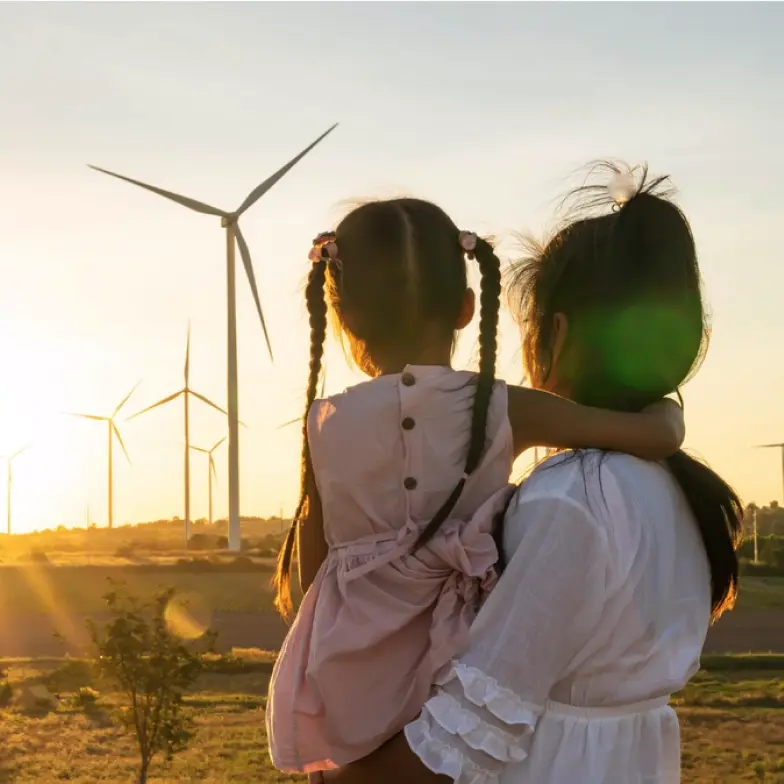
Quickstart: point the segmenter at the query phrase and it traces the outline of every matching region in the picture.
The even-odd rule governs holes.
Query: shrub
[[[94,709],[100,696],[99,692],[88,686],[86,687],[81,687],[74,695],[73,700],[73,704],[75,708],[88,712]]]
[[[51,564],[50,560],[46,553],[39,549],[35,548],[30,550],[26,556],[22,556],[19,560],[41,564]]]
[[[204,669],[201,652],[172,633],[167,623],[167,609],[174,596],[174,589],[167,589],[158,594],[153,600],[146,602],[113,589],[104,598],[109,610],[110,620],[102,627],[88,621],[88,626],[102,673],[117,684],[125,700],[120,716],[122,723],[135,734],[139,756],[138,783],[147,783],[151,763],[158,754],[164,754],[167,759],[186,747],[191,737],[190,722],[184,711],[184,696]],[[211,650],[215,635],[208,633],[202,639],[206,648]]]
[[[120,558],[124,558],[129,559],[135,557],[135,550],[133,544],[129,542],[125,542],[119,546],[115,552],[115,557]]]

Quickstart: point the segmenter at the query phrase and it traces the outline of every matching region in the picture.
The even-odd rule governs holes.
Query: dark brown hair
[[[648,179],[647,167],[634,170],[605,162],[594,166],[585,185],[572,192],[566,201],[566,218],[560,230],[545,245],[527,241],[528,255],[511,268],[509,293],[513,311],[524,328],[523,360],[534,385],[542,384],[551,372],[554,318],[559,312],[567,318],[568,332],[558,362],[558,372],[569,382],[570,397],[581,404],[622,411],[637,411],[674,392],[696,371],[705,355],[709,334],[695,244],[689,224],[683,212],[673,203],[667,177]],[[712,607],[715,618],[734,604],[738,583],[737,546],[741,535],[743,511],[739,497],[723,479],[705,465],[681,451],[665,461],[685,495],[699,527],[710,565],[712,580]],[[623,185],[624,193],[614,195],[607,182]]]
[[[308,488],[313,486],[313,471],[308,445],[307,416],[315,398],[322,361],[328,309],[341,336],[346,338],[356,364],[368,375],[377,376],[383,368],[402,370],[421,350],[425,326],[443,332],[444,338],[452,341],[468,286],[464,251],[460,242],[460,230],[443,210],[430,202],[409,198],[366,203],[349,212],[334,232],[338,258],[333,259],[324,246],[309,275],[305,294],[310,320],[310,367],[303,424],[302,481],[300,497],[290,530],[279,554],[274,584],[277,590],[276,606],[285,616],[291,611],[290,578],[298,524],[309,503]],[[501,282],[499,261],[489,241],[477,237],[476,249],[469,255],[477,261],[481,274],[479,341],[479,365],[474,396],[471,431],[463,477],[418,538],[416,548],[428,542],[456,505],[467,477],[478,467],[485,447],[487,417],[494,381],[497,330]]]

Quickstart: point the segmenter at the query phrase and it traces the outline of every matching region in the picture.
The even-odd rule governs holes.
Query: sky
[[[224,406],[226,399],[225,240],[218,222],[87,169],[88,162],[233,210],[250,190],[336,121],[341,126],[245,214],[241,225],[250,246],[276,359],[271,363],[246,280],[238,267],[240,418],[249,426],[241,432],[241,513],[267,516],[290,511],[296,502],[300,448],[298,427],[278,428],[302,412],[309,337],[302,290],[311,238],[339,221],[349,200],[406,194],[434,200],[464,228],[499,236],[503,260],[515,258],[514,231],[545,232],[572,174],[590,160],[612,156],[671,175],[695,234],[714,325],[711,349],[699,375],[685,387],[689,447],[733,483],[746,501],[782,501],[781,455],[750,445],[784,440],[783,264],[778,230],[784,210],[784,51],[780,44],[784,8],[781,4],[203,3],[2,4],[0,14],[0,455],[31,445],[14,463],[14,525],[19,530],[106,521],[106,426],[65,416],[64,412],[107,414],[141,380],[124,413],[134,412],[181,387],[187,324],[192,323],[191,386]],[[132,462],[115,449],[115,523],[183,516],[181,402],[129,422],[117,419]],[[226,433],[223,415],[193,404],[192,443],[209,447]],[[502,321],[500,377],[520,382],[519,334],[507,314]],[[327,393],[358,380],[334,342],[327,351]],[[192,456],[192,517],[207,515],[207,458]],[[217,450],[216,516],[227,514],[226,446]],[[456,364],[470,367],[477,333],[469,328],[461,340]]]

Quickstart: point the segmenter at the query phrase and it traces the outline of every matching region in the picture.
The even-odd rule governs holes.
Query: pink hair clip
[[[475,251],[477,246],[478,238],[475,233],[468,231],[461,231],[459,234],[459,242],[462,249],[468,256],[472,260],[475,256]]]
[[[312,247],[308,255],[309,260],[314,264],[325,260],[324,255],[325,250],[331,261],[339,261],[338,256],[338,250],[336,242],[336,236],[334,232],[323,232],[314,239]]]

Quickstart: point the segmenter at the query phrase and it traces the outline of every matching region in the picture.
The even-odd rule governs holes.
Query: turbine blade
[[[103,416],[85,414],[77,413],[67,413],[68,417],[69,416],[97,421],[108,421],[109,417]]]
[[[185,390],[183,389],[157,402],[134,414],[127,419],[129,421],[138,417],[156,408],[164,405],[176,399],[183,394]]]
[[[298,417],[300,418],[293,419],[286,422],[278,426],[276,429],[280,429],[279,430],[297,423],[301,423],[302,421],[302,417]]]
[[[133,388],[123,400],[117,407],[114,411],[111,418],[114,418],[124,406],[128,401],[132,395],[138,388],[141,383],[140,380]]]
[[[260,319],[270,358],[273,359],[273,354],[269,337],[262,309],[254,272],[248,246],[245,240],[238,223],[234,227],[235,235],[242,260],[257,310]]]
[[[189,377],[190,353],[191,331],[191,325],[189,320],[188,325],[186,345],[186,353],[184,371],[185,385],[186,389],[188,387]]]
[[[222,408],[215,403],[204,396],[194,391],[190,390],[190,393],[199,400],[215,409],[224,415],[228,415],[227,411]]]
[[[30,444],[28,444],[21,448],[11,455],[10,459],[11,461],[26,451],[30,448]]]
[[[197,212],[221,217],[225,217],[226,213],[218,209],[207,204],[179,194],[161,189],[157,187],[119,174],[93,165],[88,164],[89,168],[137,186],[161,196]]]
[[[322,371],[322,375],[321,384],[319,392],[319,398],[325,398],[326,380],[326,371],[325,367]]]
[[[784,443],[776,443],[772,444],[768,444],[758,445],[754,448],[784,448]]]
[[[273,186],[294,166],[317,145],[337,127],[336,123],[296,156],[275,173],[255,188],[250,193],[236,212],[237,217],[241,215],[248,209],[263,195]]]
[[[211,454],[226,441],[226,437],[224,437],[218,441],[209,451],[210,455]]]
[[[210,470],[215,480],[217,480],[217,475],[215,463],[211,455],[210,454],[209,463]]]
[[[191,445],[190,448],[191,449],[198,452],[206,454],[210,454],[209,451],[203,448],[198,447]]]
[[[115,435],[129,464],[131,463],[131,461],[125,446],[118,428],[114,422],[112,422],[112,428]]]

